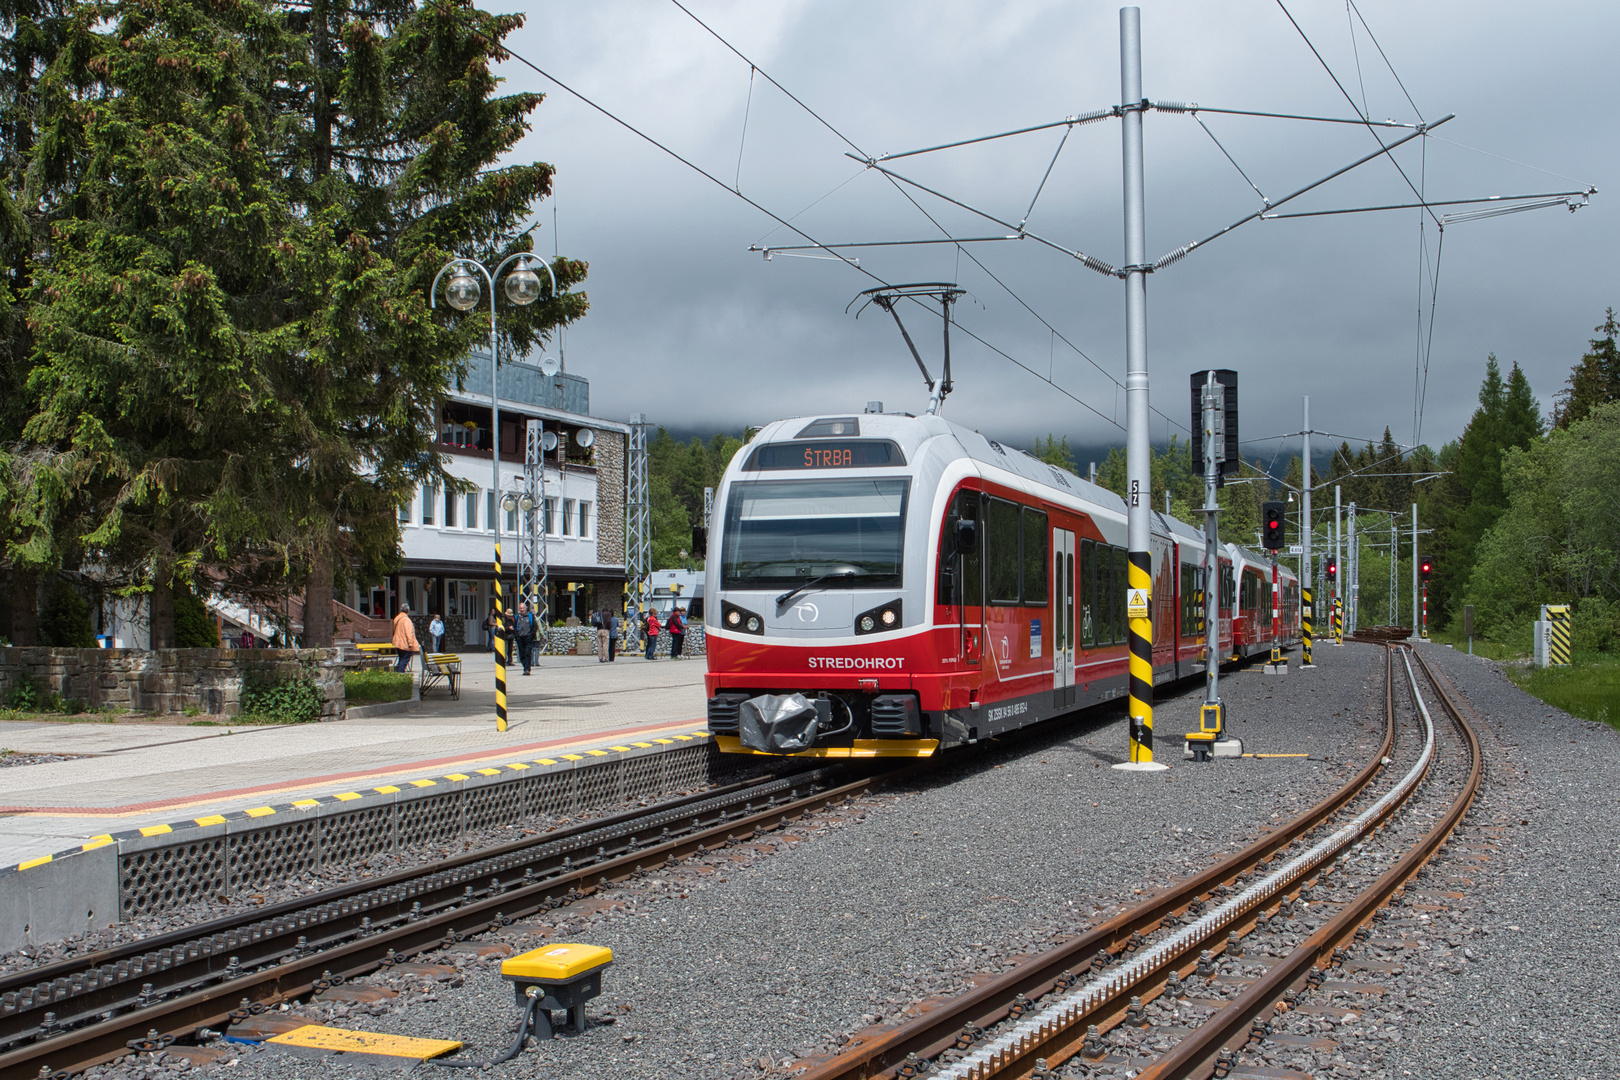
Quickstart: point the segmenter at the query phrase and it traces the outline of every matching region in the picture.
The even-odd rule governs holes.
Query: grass
[[[1523,660],[1529,658],[1528,652],[1521,648],[1486,639],[1476,635],[1472,641],[1473,654],[1492,660],[1501,661]],[[1458,630],[1449,630],[1442,632],[1431,630],[1431,641],[1443,644],[1450,644],[1460,652],[1467,652],[1469,645],[1467,637]]]
[[[1516,685],[1545,702],[1580,718],[1620,728],[1620,657],[1601,654],[1578,654],[1570,667],[1530,668],[1508,671],[1509,676]]]
[[[413,676],[409,673],[372,669],[346,672],[344,678],[346,700],[349,705],[377,704],[410,699],[413,687]]]

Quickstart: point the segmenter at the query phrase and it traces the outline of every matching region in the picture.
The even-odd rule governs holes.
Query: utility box
[[[545,1021],[539,1028],[545,1038],[550,1038],[554,1030],[550,1014],[554,1010],[566,1010],[570,1024],[578,1032],[583,1032],[587,1025],[585,1002],[601,994],[602,973],[613,960],[611,949],[585,944],[556,944],[531,951],[502,961],[502,978],[512,983],[516,1000],[520,1007],[526,1006],[532,987],[533,995],[541,999],[538,1008]]]
[[[1544,668],[1548,666],[1548,623],[1544,620],[1537,620],[1534,624],[1534,667],[1539,668]]]

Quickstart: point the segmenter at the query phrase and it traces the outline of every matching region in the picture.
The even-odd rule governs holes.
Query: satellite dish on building
[[[560,369],[560,363],[557,358],[548,355],[541,359],[539,366],[544,375],[549,377],[557,374]]]
[[[558,437],[556,433],[548,430],[544,432],[542,440],[544,450],[548,452],[555,450],[558,444]]]
[[[574,437],[577,444],[584,448],[588,448],[592,446],[594,442],[594,431],[591,429],[582,428],[575,431]]]

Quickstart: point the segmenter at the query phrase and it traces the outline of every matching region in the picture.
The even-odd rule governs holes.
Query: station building
[[[480,625],[493,606],[493,526],[499,513],[506,607],[510,610],[518,568],[520,511],[504,509],[502,496],[523,487],[527,422],[538,419],[555,439],[555,448],[543,452],[542,510],[536,517],[545,534],[550,619],[586,618],[591,610],[618,605],[626,578],[625,534],[627,425],[591,415],[588,379],[564,372],[548,376],[531,364],[502,364],[500,371],[500,491],[491,488],[495,437],[491,431],[490,356],[486,351],[472,354],[467,374],[440,404],[438,448],[446,473],[471,485],[467,491],[425,485],[398,510],[404,563],[399,572],[368,587],[355,587],[340,601],[371,620],[391,618],[405,602],[415,616],[443,615],[446,623],[445,648],[479,648],[485,640]]]

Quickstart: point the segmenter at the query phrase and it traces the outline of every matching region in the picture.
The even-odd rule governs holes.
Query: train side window
[[[1113,644],[1113,618],[1112,611],[1114,596],[1112,547],[1100,543],[1095,551],[1096,581],[1096,645],[1103,646]]]
[[[1027,605],[1044,606],[1048,601],[1049,591],[1046,570],[1049,541],[1048,514],[1026,507],[1021,512],[1022,554],[1023,573],[1021,594],[1023,603]]]
[[[1081,618],[1080,643],[1085,647],[1093,647],[1097,644],[1096,635],[1096,605],[1097,591],[1095,575],[1096,569],[1095,542],[1089,539],[1082,539],[1080,545],[1080,580]]]
[[[1019,591],[1020,559],[1019,548],[1019,509],[1014,503],[992,498],[989,502],[986,518],[986,534],[985,555],[988,574],[988,600],[991,605],[1016,605],[1020,602]]]
[[[969,554],[957,554],[954,550],[953,524],[955,520],[977,521],[979,517],[979,498],[977,493],[963,491],[956,496],[953,510],[946,520],[946,532],[942,537],[937,596],[937,603],[944,605],[980,606],[982,602],[982,542]]]
[[[1128,568],[1128,553],[1123,549],[1114,547],[1114,587],[1113,594],[1114,638],[1115,644],[1127,642],[1126,597],[1129,577]]]

